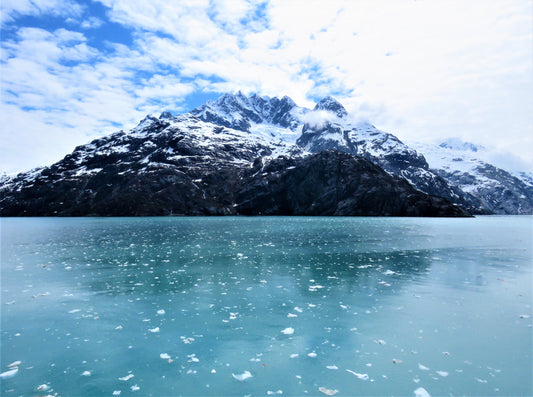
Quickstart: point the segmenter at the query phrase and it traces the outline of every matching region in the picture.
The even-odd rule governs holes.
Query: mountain
[[[486,150],[483,146],[463,141],[457,138],[450,138],[436,145],[415,144],[419,150],[424,152],[432,170],[449,183],[478,198],[486,209],[495,214],[533,214],[533,178],[531,174],[526,172],[518,173],[507,171],[482,160],[483,155]]]
[[[297,106],[289,97],[273,98],[238,93],[226,94],[178,117],[164,111],[159,117],[148,116],[130,131],[121,131],[80,146],[55,164],[0,180],[0,210],[2,216],[77,215],[218,215],[241,214],[447,216],[465,216],[469,213],[489,213],[488,205],[473,193],[462,189],[442,172],[431,169],[424,156],[391,134],[381,131],[369,123],[354,122],[342,104],[331,97],[324,97],[312,110]]]

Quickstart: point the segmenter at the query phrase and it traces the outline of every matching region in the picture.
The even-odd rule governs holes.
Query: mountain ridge
[[[448,175],[431,169],[423,155],[405,144],[393,135],[379,130],[370,123],[353,123],[344,107],[332,97],[324,97],[312,110],[298,106],[287,96],[280,98],[261,97],[255,94],[247,96],[239,92],[235,94],[225,94],[215,101],[209,101],[187,113],[175,116],[168,112],[162,112],[159,117],[149,115],[130,131],[120,131],[78,147],[70,154],[51,166],[26,172],[0,181],[0,215],[28,215],[116,214],[110,203],[94,209],[91,205],[106,197],[119,207],[120,190],[129,191],[122,179],[128,179],[130,186],[138,186],[138,190],[128,193],[128,200],[134,203],[136,194],[148,203],[156,196],[163,207],[161,211],[148,204],[142,210],[131,208],[118,214],[194,214],[238,214],[244,206],[238,200],[248,189],[246,183],[256,186],[255,193],[260,196],[265,194],[264,181],[278,181],[278,186],[265,189],[273,195],[291,188],[282,183],[296,183],[291,177],[292,169],[278,169],[276,175],[267,173],[261,177],[248,173],[258,164],[283,164],[287,167],[303,167],[309,175],[319,161],[333,169],[337,160],[368,174],[374,172],[359,159],[364,159],[381,170],[374,179],[380,181],[383,192],[394,184],[393,195],[406,198],[420,193],[425,195],[402,210],[398,201],[392,208],[380,202],[382,210],[375,212],[354,202],[328,214],[360,215],[365,213],[355,208],[365,208],[366,213],[378,215],[441,214],[463,216],[469,213],[490,213],[492,203],[454,186]],[[334,190],[338,197],[356,192],[346,193],[335,183],[315,177],[316,183]],[[403,180],[413,188],[408,195],[399,180]],[[416,202],[427,204],[424,210],[417,211]],[[350,181],[359,180],[355,173],[346,176]],[[371,181],[365,180],[367,190],[372,191]],[[306,214],[293,208],[289,214]],[[341,153],[352,157],[354,162],[347,161]],[[153,185],[153,190],[146,190],[142,184]],[[376,200],[386,201],[384,196],[374,195]],[[427,197],[443,197],[444,201],[436,201]],[[504,210],[511,211],[519,204],[513,204]],[[305,205],[309,214],[319,214]],[[335,161],[324,161],[331,156],[337,156]],[[330,204],[331,208],[338,208],[339,202]],[[370,200],[359,193],[359,200]],[[257,202],[255,212],[260,207],[265,204]],[[226,179],[227,186],[216,181]],[[245,213],[253,213],[254,209],[247,208]],[[182,186],[177,192],[172,186]],[[172,200],[181,204],[173,207]],[[267,213],[276,213],[272,208]],[[70,185],[72,192],[66,191]]]

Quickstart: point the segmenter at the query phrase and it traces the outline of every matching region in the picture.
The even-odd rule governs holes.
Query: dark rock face
[[[416,190],[404,180],[393,177],[368,160],[337,151],[323,151],[307,157],[298,159],[277,158],[263,167],[256,166],[247,172],[245,178],[246,184],[237,196],[237,211],[243,214],[254,215],[258,214],[269,215],[324,215],[347,216],[355,215],[386,216],[468,216],[467,212],[444,199],[428,195]]]

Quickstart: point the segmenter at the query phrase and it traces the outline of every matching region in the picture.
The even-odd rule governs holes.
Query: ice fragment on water
[[[91,372],[89,371],[84,371],[82,374],[82,376],[91,376]]]
[[[132,392],[137,391],[141,388],[136,384],[130,387],[130,388]]]
[[[447,377],[448,376],[448,372],[444,371],[436,371],[437,374],[443,377]]]
[[[419,363],[418,366],[419,369],[424,371],[428,371],[429,369],[429,368]]]
[[[291,354],[290,357],[291,359],[294,358],[298,357],[300,355],[296,353],[293,354]]]
[[[287,317],[289,318],[293,318],[298,316],[297,315],[292,313],[288,313]]]
[[[294,311],[301,313],[304,311],[302,309],[298,307],[294,307]]]
[[[154,327],[156,328],[149,329],[148,331],[153,333],[157,333],[161,330],[160,329],[159,327]]]
[[[530,315],[524,314],[523,314],[518,317],[521,319],[526,319],[530,318]]]
[[[338,370],[338,367],[335,365],[329,365],[331,366],[326,366],[327,369],[334,370]]]
[[[161,309],[157,311],[158,316],[159,315],[163,315],[165,314],[165,310],[163,309]]]
[[[0,379],[5,379],[13,377],[17,374],[18,370],[18,367],[14,367],[16,368],[9,370],[2,373],[0,373]]]
[[[387,270],[382,273],[385,275],[393,275],[397,273],[391,270]]]
[[[414,390],[415,397],[430,397],[430,394],[423,388],[421,387]]]
[[[244,371],[244,373],[240,374],[233,374],[232,372],[232,377],[237,380],[239,381],[243,381],[247,379],[252,377],[252,374],[248,371]]]
[[[81,311],[81,309],[73,309],[68,312],[70,314],[76,313]]]
[[[118,325],[120,326],[115,327],[115,330],[122,330],[123,329],[122,325]]]
[[[43,385],[39,385],[36,389],[36,391],[45,391],[49,389],[50,387],[46,384],[41,384]]]
[[[215,374],[216,372],[215,368],[214,370],[213,368],[211,371],[212,374]]]
[[[397,364],[401,364],[403,361],[399,359],[392,359],[392,363]]]
[[[317,357],[317,353],[315,352],[312,352],[308,353],[308,356],[312,358],[313,358]]]
[[[22,361],[15,361],[8,365],[8,368],[12,368],[20,366],[21,362]]]
[[[171,359],[170,355],[169,355],[166,353],[161,353],[160,356],[161,359],[167,360]]]
[[[475,380],[481,383],[487,383],[487,380],[481,379],[476,377]]]
[[[357,373],[351,370],[347,369],[346,370],[346,371],[354,375],[360,379],[365,381],[369,380],[369,378],[368,374],[365,374]]]
[[[123,377],[117,378],[122,381],[127,381],[135,376],[133,374],[129,374]]]
[[[286,335],[292,335],[294,333],[294,329],[291,327],[289,327],[284,329],[280,332]]]
[[[112,395],[115,396],[119,396],[121,393],[121,391],[119,390],[114,390]]]
[[[338,390],[326,389],[328,388],[323,387],[319,387],[319,391],[326,395],[331,396],[336,395],[334,394],[338,393]]]

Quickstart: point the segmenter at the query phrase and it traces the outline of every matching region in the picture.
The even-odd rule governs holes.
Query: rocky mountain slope
[[[486,149],[482,146],[468,142],[464,142],[456,138],[450,138],[437,145],[427,145],[417,144],[416,148],[424,152],[432,170],[449,183],[478,198],[484,207],[497,214],[533,214],[533,180],[532,175],[525,172],[515,173],[504,170],[486,162],[481,159]]]
[[[176,116],[164,111],[160,117],[148,116],[130,131],[121,131],[79,147],[60,161],[50,166],[23,173],[0,181],[0,210],[2,216],[55,215],[216,215],[239,214],[462,216],[472,213],[490,212],[491,202],[483,201],[477,191],[465,191],[444,173],[431,170],[424,156],[392,135],[379,130],[370,124],[353,122],[343,106],[331,97],[324,98],[312,109],[300,108],[289,97],[273,98],[238,94],[224,95],[216,101],[210,101],[189,113]]]

